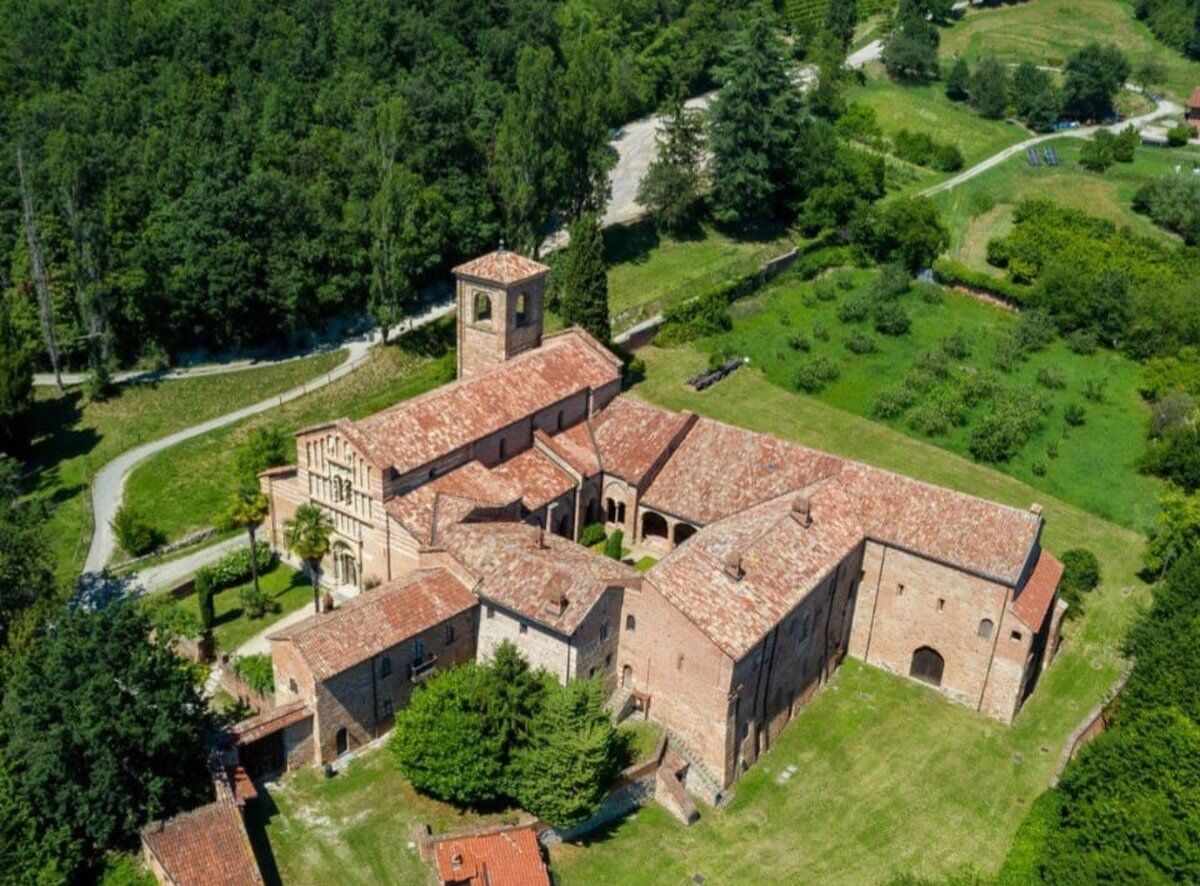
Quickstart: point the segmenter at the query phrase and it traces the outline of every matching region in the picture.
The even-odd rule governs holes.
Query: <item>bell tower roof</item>
[[[545,265],[532,259],[502,248],[469,261],[454,268],[454,274],[507,287],[530,280],[548,273],[550,269]]]

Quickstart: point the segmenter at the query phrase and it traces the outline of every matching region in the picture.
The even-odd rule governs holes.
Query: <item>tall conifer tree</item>
[[[570,243],[563,266],[561,309],[563,320],[569,325],[579,325],[602,342],[608,342],[611,336],[608,308],[608,291],[603,239],[596,216],[591,213],[584,213],[570,226]]]

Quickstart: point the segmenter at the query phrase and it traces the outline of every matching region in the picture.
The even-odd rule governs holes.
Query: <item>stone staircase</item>
[[[203,686],[202,697],[206,699],[212,698],[215,694],[220,684],[223,674],[223,667],[219,661],[214,663]]]
[[[706,802],[716,807],[724,807],[732,798],[732,793],[727,793],[700,760],[698,755],[682,742],[674,732],[667,730],[669,749],[688,765],[683,782],[689,792],[698,796]]]

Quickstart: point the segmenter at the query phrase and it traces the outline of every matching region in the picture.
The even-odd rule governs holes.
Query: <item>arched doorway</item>
[[[558,519],[555,531],[557,535],[566,538],[571,538],[571,516],[569,512],[563,512]]]
[[[691,537],[697,532],[696,528],[689,524],[680,522],[674,527],[674,536],[673,540],[675,545],[678,546]]]
[[[944,659],[937,651],[930,647],[926,646],[916,650],[913,654],[910,670],[910,676],[934,686],[941,686],[944,669]]]
[[[622,688],[631,689],[633,684],[632,669],[630,665],[626,664],[622,669],[621,684]]]
[[[336,756],[340,757],[348,751],[348,730],[344,727],[338,730],[335,736],[335,750]]]
[[[653,512],[646,512],[643,517],[642,532],[642,538],[661,538],[665,540],[669,538],[667,520],[662,516]]]

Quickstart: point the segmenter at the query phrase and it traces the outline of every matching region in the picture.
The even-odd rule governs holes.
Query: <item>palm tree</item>
[[[256,543],[256,531],[269,514],[269,505],[266,496],[257,488],[248,484],[242,484],[233,494],[229,502],[225,517],[226,524],[231,527],[244,529],[248,532],[251,554],[250,559],[253,585],[256,598],[260,595]]]
[[[320,613],[319,596],[319,577],[321,560],[329,550],[332,527],[327,516],[318,506],[311,504],[303,504],[297,509],[293,518],[285,522],[285,530],[289,550],[306,563],[309,569],[312,583],[314,599],[314,611]]]

